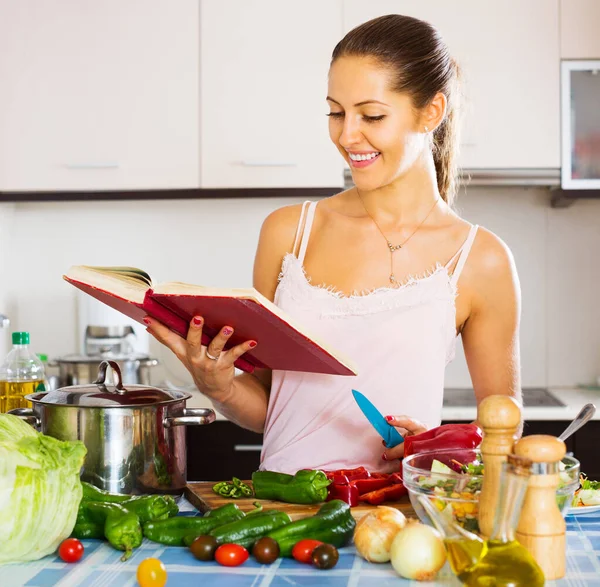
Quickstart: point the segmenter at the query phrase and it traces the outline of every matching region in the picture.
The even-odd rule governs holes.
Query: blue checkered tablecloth
[[[226,568],[217,564],[197,561],[186,548],[166,547],[146,540],[125,564],[119,561],[122,553],[113,549],[105,542],[94,540],[83,540],[85,548],[84,558],[76,564],[65,564],[57,556],[49,556],[35,562],[0,567],[0,587],[136,587],[136,566],[147,557],[160,558],[167,568],[168,576],[167,585],[171,587],[208,587],[213,585],[221,587],[290,587],[295,586],[352,587],[421,586],[425,584],[398,578],[390,564],[370,564],[357,556],[353,547],[340,549],[340,560],[334,569],[322,571],[289,559],[278,559],[273,565],[259,565],[252,557],[240,567]],[[559,581],[547,582],[548,586],[589,587],[600,587],[600,512],[567,517],[567,576]],[[459,586],[460,582],[454,578],[446,564],[432,585]],[[181,501],[180,506],[183,515],[198,515],[188,501]]]

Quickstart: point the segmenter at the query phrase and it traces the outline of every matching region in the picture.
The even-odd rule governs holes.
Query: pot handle
[[[104,392],[113,392],[113,390],[106,388],[106,375],[107,369],[109,365],[113,372],[113,376],[116,377],[115,392],[119,394],[123,394],[127,392],[122,383],[122,375],[118,363],[112,360],[104,360],[99,364],[98,377],[93,383],[99,386]]]
[[[41,425],[41,421],[39,417],[36,416],[31,408],[16,408],[6,412],[21,419],[34,428],[39,429]]]
[[[206,408],[185,408],[183,411],[183,416],[177,416],[164,418],[163,425],[166,429],[174,426],[201,425],[209,424],[215,421],[216,417],[214,410]]]

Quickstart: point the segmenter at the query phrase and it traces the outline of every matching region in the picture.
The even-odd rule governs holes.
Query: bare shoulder
[[[260,237],[261,242],[266,240],[269,246],[272,246],[284,252],[291,252],[294,240],[301,214],[303,204],[296,204],[279,208],[270,213],[263,222]]]
[[[489,305],[496,305],[495,301],[503,304],[517,301],[520,296],[520,291],[517,271],[512,252],[506,243],[494,233],[484,228],[479,227],[474,243],[463,273],[464,278],[463,282],[469,292],[474,309]]]

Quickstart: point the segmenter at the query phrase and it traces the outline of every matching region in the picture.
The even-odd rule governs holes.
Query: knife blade
[[[384,417],[368,398],[358,391],[353,389],[352,394],[357,404],[367,419],[383,439],[387,448],[393,448],[404,441],[402,435],[397,431],[395,427],[389,424]]]

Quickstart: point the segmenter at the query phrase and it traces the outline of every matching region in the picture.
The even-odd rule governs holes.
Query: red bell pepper
[[[480,445],[482,438],[482,431],[476,424],[447,424],[426,431],[420,434],[406,436],[404,442],[404,456],[406,457],[418,453],[449,449],[474,449]]]
[[[331,484],[328,489],[328,494],[326,501],[337,499],[346,502],[351,507],[358,506],[360,497],[359,492],[356,486],[349,484],[339,484]]]
[[[350,484],[357,488],[358,494],[362,496],[362,495],[385,487],[392,484],[388,476],[383,477],[364,479],[358,479],[351,482]]]
[[[408,492],[404,485],[400,483],[398,483],[365,494],[360,496],[361,501],[374,505],[378,505],[383,503],[386,501],[392,501],[399,500],[402,496],[407,494]]]
[[[371,475],[365,467],[362,466],[354,469],[337,470],[333,471],[325,471],[327,477],[332,479],[336,476],[343,476],[347,477],[348,481],[352,481],[356,479],[368,479]]]

